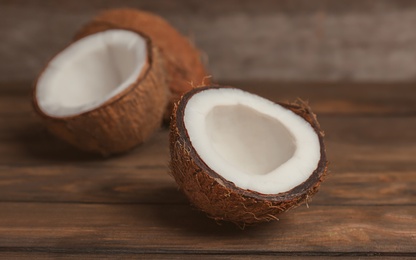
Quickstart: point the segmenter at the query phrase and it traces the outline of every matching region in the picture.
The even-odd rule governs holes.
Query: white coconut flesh
[[[192,145],[199,156],[207,166],[227,180],[232,182],[239,188],[251,190],[266,194],[275,194],[288,191],[307,180],[317,167],[320,159],[320,144],[318,135],[309,123],[301,117],[289,110],[264,98],[236,89],[221,88],[223,89],[209,89],[196,93],[189,99],[184,111],[184,124]]]
[[[40,109],[46,114],[55,117],[71,116],[95,109],[127,88],[137,80],[146,63],[147,57],[147,47],[146,40],[138,34],[127,30],[109,30],[90,35],[72,44],[56,56],[47,66],[37,82],[36,97]]]

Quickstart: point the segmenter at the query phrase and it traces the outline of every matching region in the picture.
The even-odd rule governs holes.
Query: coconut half
[[[153,44],[160,49],[167,64],[168,82],[170,93],[170,98],[165,115],[165,121],[169,121],[174,103],[179,99],[181,95],[190,90],[194,87],[210,83],[210,78],[206,76],[208,75],[201,59],[201,54],[197,48],[187,38],[180,34],[177,30],[161,17],[152,13],[140,10],[129,8],[123,8],[119,9],[111,9],[104,11],[96,16],[79,31],[74,39],[78,39],[105,29],[128,29],[143,33],[151,39]]]
[[[193,90],[183,96],[173,113],[170,138],[171,160],[171,171],[177,183],[194,205],[216,220],[226,220],[241,224],[248,224],[276,219],[277,215],[306,201],[316,192],[326,172],[327,166],[323,136],[315,116],[307,106],[277,104],[255,95],[233,88],[206,87]]]
[[[115,30],[105,30],[92,34],[73,43],[59,53],[49,62],[40,75],[35,85],[33,96],[35,108],[38,113],[45,121],[50,131],[71,144],[85,150],[96,152],[106,155],[126,151],[141,143],[151,136],[154,131],[159,128],[167,101],[167,90],[164,61],[159,51],[152,47],[150,40],[144,36],[134,31],[114,29]]]

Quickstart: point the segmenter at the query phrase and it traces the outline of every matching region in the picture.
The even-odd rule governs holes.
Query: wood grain
[[[259,95],[276,102],[293,102],[299,98],[309,102],[314,111],[319,115],[358,115],[362,116],[366,115],[373,116],[411,116],[416,115],[416,83],[403,83],[399,84],[377,83],[357,83],[353,84],[343,83],[284,83],[262,82],[226,82],[223,84],[239,87],[248,91]]]
[[[416,151],[416,117],[375,117],[359,116],[349,117],[319,116],[319,121],[326,134],[327,149],[332,171],[357,169],[368,171],[409,169],[414,169],[416,162],[414,158]],[[126,154],[115,157],[105,158],[81,152],[58,140],[49,134],[35,117],[9,117],[0,119],[0,165],[10,165],[31,166],[76,164],[91,167],[135,167],[142,166],[147,167],[166,166],[169,160],[168,149],[168,139],[167,130],[162,129],[157,133],[145,144]]]
[[[356,1],[300,0],[263,1],[237,0],[216,1],[215,3],[195,0],[159,1],[133,0],[108,0],[78,1],[62,0],[58,2],[51,0],[1,0],[0,5],[0,29],[3,39],[0,43],[0,55],[3,61],[0,65],[0,81],[13,80],[32,80],[50,57],[66,45],[77,30],[101,9],[123,7],[134,7],[156,12],[164,17],[200,47],[206,54],[208,63],[213,75],[219,80],[291,80],[398,81],[416,80],[414,69],[416,65],[415,53],[416,37],[413,29],[416,19],[416,6],[414,1],[402,0]]]
[[[188,205],[188,201],[178,190],[173,180],[168,174],[168,134],[166,129],[159,130],[150,141],[127,154],[106,158],[81,152],[50,136],[32,112],[30,102],[29,83],[0,83],[0,258],[9,259],[112,259],[116,258],[131,259],[274,259],[278,257],[286,259],[408,259],[416,257],[416,131],[416,89],[413,84],[347,84],[240,82],[229,83],[277,101],[293,100],[297,97],[308,99],[326,133],[326,141],[330,165],[330,174],[309,206],[303,205],[280,216],[280,221],[242,229],[226,222],[219,225]]]
[[[303,254],[273,253],[266,255],[260,255],[230,254],[213,254],[209,253],[205,254],[195,253],[168,253],[164,254],[162,253],[154,254],[125,252],[128,250],[120,250],[119,252],[109,251],[101,253],[74,253],[73,251],[59,250],[55,251],[51,249],[42,250],[36,249],[26,249],[25,252],[4,252],[0,255],[7,259],[78,259],[157,259],[165,260],[176,259],[195,259],[224,260],[229,259],[258,260],[282,258],[289,259],[287,258],[298,260],[298,259],[309,260],[318,260],[322,259],[322,255],[318,255],[312,256]],[[408,254],[376,254],[379,256],[372,256],[375,255],[371,253],[365,254],[354,254],[351,256],[347,256],[342,253],[334,253],[333,255],[325,254],[325,259],[334,260],[332,259],[341,260],[367,259],[369,260],[380,259],[380,255],[382,256],[382,259],[391,260],[410,260],[415,258]],[[40,251],[48,251],[46,252],[38,252]]]
[[[238,81],[228,81],[220,83],[223,85],[233,86],[267,98],[275,102],[294,102],[299,98],[309,102],[315,113],[319,115],[343,115],[394,116],[409,116],[416,115],[416,83],[399,83],[395,84],[367,83],[330,83],[320,82],[312,83],[308,82],[300,83],[254,81],[250,82]],[[29,116],[33,110],[30,99],[31,91],[31,82],[0,83],[0,117],[21,116]]]
[[[302,207],[282,215],[280,221],[248,228],[241,230],[231,224],[219,225],[202,214],[182,205],[104,205],[29,203],[0,203],[0,245],[4,248],[54,248],[60,250],[86,251],[91,250],[98,252],[103,249],[116,251],[123,250],[145,253],[178,253],[186,251],[219,253],[259,254],[309,252],[319,252],[323,255],[339,252],[358,252],[363,253],[376,252],[385,253],[400,252],[416,255],[416,249],[416,208],[412,206],[363,206],[336,207],[319,206],[311,208]]]
[[[178,189],[172,177],[168,174],[169,170],[167,167],[149,168],[80,167],[67,165],[68,166],[16,167],[0,167],[0,202],[32,202],[98,204],[102,203],[113,204],[174,204],[189,205],[188,201]],[[416,206],[416,174],[413,170],[403,171],[387,171],[369,172],[356,170],[354,171],[333,171],[322,186],[319,192],[309,204],[310,208],[320,205],[336,205],[340,206],[357,205],[393,205]]]

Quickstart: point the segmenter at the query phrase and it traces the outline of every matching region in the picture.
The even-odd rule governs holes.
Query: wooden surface
[[[13,80],[32,80],[54,53],[64,47],[79,28],[101,10],[109,8],[126,7],[139,8],[160,14],[194,42],[206,54],[205,58],[212,75],[218,80],[263,80],[364,81],[416,81],[416,51],[416,1],[410,0],[278,0],[230,0],[212,1],[190,0],[90,0],[86,1],[62,0],[0,0],[0,58],[0,81]]]
[[[379,259],[410,259],[416,255],[416,84],[385,84],[237,83],[229,83],[277,101],[294,100],[298,97],[309,101],[326,133],[330,171],[329,177],[308,207],[304,205],[281,216],[279,221],[242,229],[226,222],[219,225],[188,205],[186,198],[178,191],[174,182],[168,173],[168,145],[167,130],[162,129],[146,144],[127,154],[105,159],[78,151],[50,136],[32,112],[30,101],[30,83],[9,83],[0,85],[0,259],[36,258],[119,258],[202,259],[206,258],[229,259],[274,259],[277,255],[287,259]]]

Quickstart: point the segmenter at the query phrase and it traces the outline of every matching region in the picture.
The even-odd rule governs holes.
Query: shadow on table
[[[175,204],[171,203],[164,204],[160,202],[162,204],[155,204],[151,209],[152,218],[156,225],[170,229],[177,230],[180,232],[184,232],[189,235],[209,236],[220,237],[237,237],[243,234],[246,235],[253,235],[266,229],[280,225],[280,223],[276,221],[268,223],[262,223],[258,225],[242,227],[230,222],[222,221],[216,221],[210,218],[203,212],[190,205],[187,199],[183,193],[175,188],[165,188],[162,190],[154,190],[154,196],[158,196],[161,192],[170,194],[170,201],[175,201],[179,202]]]
[[[30,157],[37,160],[46,161],[65,162],[82,161],[103,160],[102,156],[81,151],[69,145],[50,134],[40,122],[34,122],[32,121],[15,130],[12,134],[12,140],[15,147],[18,147],[21,156]]]

